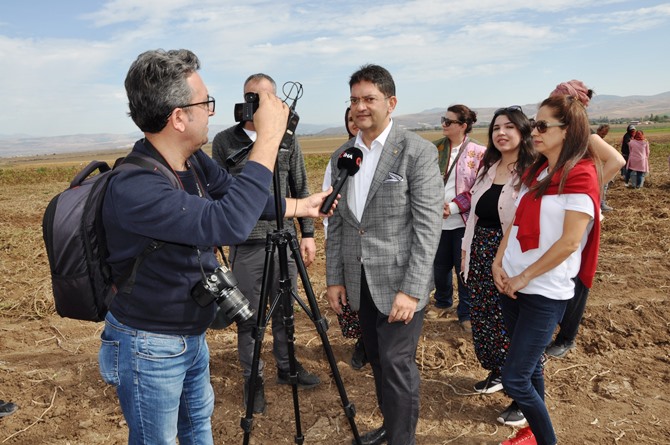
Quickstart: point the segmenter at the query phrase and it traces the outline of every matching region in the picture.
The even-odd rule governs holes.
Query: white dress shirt
[[[391,120],[389,124],[384,130],[371,144],[369,148],[365,146],[362,137],[362,130],[357,135],[354,145],[362,150],[363,156],[360,168],[357,174],[353,175],[350,179],[351,182],[349,186],[347,195],[349,207],[360,223],[363,212],[370,188],[384,145],[394,122]]]

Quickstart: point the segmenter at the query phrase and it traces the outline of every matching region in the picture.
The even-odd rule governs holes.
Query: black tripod
[[[328,328],[327,322],[320,313],[308,275],[296,240],[292,233],[283,227],[283,223],[278,162],[276,162],[273,180],[277,229],[267,235],[266,241],[264,267],[260,299],[257,315],[254,349],[247,401],[246,415],[241,421],[241,426],[244,431],[244,445],[248,445],[253,423],[254,402],[262,343],[268,323],[280,301],[283,312],[283,319],[288,341],[289,365],[289,379],[291,383],[296,427],[295,443],[299,445],[303,444],[304,438],[301,427],[294,339],[295,327],[294,322],[293,299],[299,304],[314,324],[320,336],[342,403],[343,408],[352,430],[356,444],[361,444],[360,438],[355,421],[355,406],[349,402],[336,362],[333,352],[326,333]],[[309,308],[294,292],[289,274],[287,247],[291,249],[307,298]],[[279,290],[272,301],[269,294],[270,282],[273,275],[274,255],[278,247],[279,273]]]

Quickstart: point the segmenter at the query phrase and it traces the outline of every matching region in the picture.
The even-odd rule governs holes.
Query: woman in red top
[[[530,426],[519,431],[517,437],[502,444],[528,444],[555,445],[557,440],[544,399],[543,353],[564,313],[567,303],[574,295],[574,283],[572,277],[578,276],[586,287],[591,287],[596,268],[599,244],[600,185],[597,164],[589,147],[589,123],[585,108],[575,97],[562,95],[551,97],[542,102],[531,134],[538,157],[523,176],[513,225],[508,228],[493,263],[492,271],[497,289],[505,295],[500,302],[510,339],[510,345],[502,372],[502,383],[507,394],[514,399]]]

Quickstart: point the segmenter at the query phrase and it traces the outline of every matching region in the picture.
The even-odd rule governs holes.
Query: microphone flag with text
[[[327,196],[320,210],[321,213],[326,214],[329,212],[333,204],[344,184],[349,176],[352,176],[358,172],[362,162],[363,154],[361,150],[355,146],[349,148],[340,154],[337,163],[337,167],[339,171],[338,175],[334,183],[332,184],[333,190],[331,194]]]

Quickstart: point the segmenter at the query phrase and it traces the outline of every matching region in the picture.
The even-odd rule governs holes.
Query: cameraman
[[[285,132],[288,107],[272,94],[260,94],[260,107],[254,117],[259,136],[244,171],[234,179],[199,149],[207,142],[208,118],[214,115],[215,104],[197,71],[201,64],[191,50],[148,51],[138,56],[129,69],[125,82],[131,117],[146,136],[135,144],[133,151],[151,155],[171,168],[184,189],[175,189],[170,180],[152,169],[138,168],[121,171],[110,180],[102,209],[113,276],[116,281],[134,264],[135,260],[153,240],[166,243],[146,257],[137,269],[136,278],[129,293],[118,292],[106,317],[99,357],[100,372],[106,382],[114,385],[129,429],[129,444],[169,444],[178,436],[180,445],[213,443],[211,424],[214,400],[209,371],[209,352],[204,333],[216,315],[216,303],[201,308],[191,297],[192,290],[218,266],[213,246],[236,244],[246,239],[259,216],[274,218],[274,201],[268,192],[278,147]],[[289,216],[318,216],[318,209],[327,194],[321,193],[301,200],[284,199],[281,204]]]
[[[265,259],[266,234],[277,228],[275,221],[258,221],[247,240],[230,248],[231,267],[239,281],[239,289],[247,298],[255,310],[259,305]],[[254,121],[243,121],[219,133],[213,138],[212,155],[214,160],[236,177],[244,170],[246,158],[231,167],[225,161],[231,156],[254,143],[258,137]],[[306,170],[303,156],[297,139],[293,135],[289,150],[279,150],[278,159],[280,186],[283,196],[304,197],[309,195]],[[272,315],[273,354],[276,362],[278,384],[289,384],[289,360],[287,335],[283,322],[283,312],[280,304]],[[255,341],[253,335],[257,322],[255,315],[249,319],[237,324],[239,360],[243,368],[244,385],[243,390],[243,400],[246,407]],[[314,221],[309,218],[298,218],[302,236],[300,250],[307,267],[313,261],[316,249],[314,239]],[[276,82],[269,76],[259,72],[248,77],[244,84],[243,90],[245,96],[249,93],[276,95]],[[254,412],[264,413],[265,403],[263,373],[264,362],[260,360],[254,397]],[[298,384],[303,388],[312,388],[320,383],[318,376],[307,371],[301,364],[297,363]],[[270,295],[276,295],[279,289],[279,267],[275,267],[273,275],[270,279]],[[289,273],[294,290],[296,286],[297,270],[294,261],[289,261]],[[286,228],[296,237],[294,221],[287,221]],[[275,253],[275,264],[278,264],[278,253]]]

